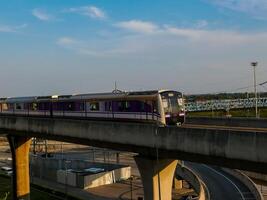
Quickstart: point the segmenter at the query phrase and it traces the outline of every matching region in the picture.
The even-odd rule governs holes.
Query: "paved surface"
[[[132,193],[133,199],[143,196],[143,188],[140,180],[140,176],[133,158],[134,153],[127,153],[125,152],[120,154],[120,164],[129,164],[132,168],[132,174],[136,177],[132,183],[132,188],[130,181],[125,181],[120,183],[84,190],[73,188],[68,185],[67,189],[65,185],[43,180],[36,178],[32,179],[32,182],[42,185],[49,188],[58,190],[63,192],[67,191],[68,194],[71,190],[72,195],[85,199],[96,200],[104,200],[131,199],[131,189]],[[186,165],[189,166],[199,174],[208,187],[212,199],[218,200],[233,199],[239,200],[244,199],[253,199],[248,189],[241,183],[233,177],[220,170],[219,168],[211,167],[205,165],[186,162]],[[116,162],[116,151],[101,150],[89,147],[84,147],[84,148],[64,150],[53,154],[57,157],[63,157],[66,159],[76,159],[93,160],[98,162],[102,162],[104,161],[113,163]],[[0,145],[0,166],[6,166],[11,164],[11,160],[6,160],[11,157],[8,145]],[[191,190],[184,189],[182,190],[174,190],[173,195],[174,199],[181,199],[179,198]],[[263,186],[258,186],[262,189],[263,193],[266,193],[267,187]]]
[[[125,181],[121,183],[119,183],[108,185],[98,187],[85,190],[80,189],[68,186],[67,189],[65,185],[36,178],[30,180],[36,184],[41,185],[47,188],[53,189],[58,191],[62,191],[64,193],[67,191],[67,194],[83,199],[98,200],[130,200],[131,198],[131,194],[133,200],[137,200],[138,197],[143,197],[143,189],[140,180],[134,180],[132,184],[132,188],[131,190],[131,185],[129,181]],[[182,196],[186,196],[188,193],[192,193],[192,191],[193,190],[184,188],[185,189],[178,190],[174,190],[173,193],[173,200],[177,200],[181,199]]]
[[[200,177],[206,185],[208,188],[210,194],[211,200],[253,200],[255,199],[253,195],[245,185],[237,179],[229,174],[223,171],[218,167],[206,166],[208,165],[186,162],[186,165],[195,171]]]
[[[73,196],[80,197],[81,199],[100,200],[127,200],[131,199],[135,200],[139,197],[143,197],[143,189],[142,184],[140,179],[140,175],[134,160],[133,157],[136,154],[124,152],[120,154],[120,164],[124,164],[132,166],[132,174],[134,178],[132,182],[128,180],[119,183],[101,186],[100,187],[84,190],[76,188],[62,184],[41,179],[37,178],[31,178],[31,182],[45,187],[66,193],[70,194]],[[53,156],[66,159],[76,159],[100,162],[108,162],[113,163],[117,162],[116,155],[117,151],[106,150],[89,147],[78,148],[68,149],[58,150],[61,151],[57,153],[53,153]],[[11,166],[11,160],[8,160],[11,156],[8,145],[1,143],[0,148],[0,166]],[[192,189],[183,188],[179,190],[173,190],[173,199],[177,200],[186,195],[194,193]],[[52,147],[49,152],[54,151]]]
[[[254,183],[256,183],[259,190],[259,192],[260,190],[265,200],[267,200],[267,182],[265,182],[258,180],[254,180],[253,178]]]

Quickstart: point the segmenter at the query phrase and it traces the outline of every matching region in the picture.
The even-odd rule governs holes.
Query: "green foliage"
[[[0,200],[7,200],[8,196],[9,196],[10,192],[6,192],[4,197],[2,198],[0,198]]]
[[[239,99],[254,98],[254,93],[220,93],[216,94],[204,94],[186,95],[185,97],[188,102],[201,101],[210,100],[214,100],[231,99]],[[258,93],[258,96],[261,97],[267,97],[267,92],[261,92],[263,93]]]
[[[12,199],[11,190],[11,181],[10,177],[4,177],[3,175],[1,176],[0,177],[0,200],[10,200]],[[31,200],[56,200],[61,198],[56,198],[55,196],[51,196],[46,192],[42,192],[31,187],[31,192],[30,197],[31,195]]]
[[[0,177],[0,200],[11,200],[11,194],[10,196],[11,186],[11,182],[10,178],[7,178],[2,175]]]

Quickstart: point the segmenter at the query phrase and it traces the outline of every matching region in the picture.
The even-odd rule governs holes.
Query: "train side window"
[[[129,101],[122,101],[118,102],[118,110],[121,111],[130,111],[131,107],[131,105]]]
[[[21,110],[22,109],[22,105],[20,103],[16,103],[15,106],[16,111],[17,110]]]
[[[73,108],[72,103],[68,103],[67,106],[67,110],[69,111],[73,110]]]
[[[109,111],[112,111],[112,102],[109,102]]]
[[[28,110],[30,106],[30,103],[23,103],[25,104],[21,104],[23,105],[23,109],[26,110]]]
[[[14,104],[12,103],[8,103],[7,106],[8,106],[8,110],[13,110],[14,108]]]
[[[79,105],[79,110],[81,111],[85,110],[85,103],[81,102]]]
[[[129,101],[125,101],[125,110],[128,111],[130,110],[130,102]]]
[[[90,110],[93,111],[99,111],[99,103],[97,102],[93,103],[90,103]]]
[[[118,110],[122,112],[127,110],[126,106],[126,102],[124,101],[119,101],[118,104]]]
[[[35,111],[37,110],[37,103],[32,103],[32,110]]]
[[[123,104],[120,100],[118,103],[118,109],[119,111],[123,111]]]
[[[140,108],[143,113],[145,110],[145,102],[141,101],[140,103],[140,105],[141,103]]]
[[[108,111],[112,111],[112,103],[110,100],[109,102],[105,102],[105,110]]]

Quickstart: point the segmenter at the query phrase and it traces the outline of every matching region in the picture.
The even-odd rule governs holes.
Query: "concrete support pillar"
[[[16,200],[29,200],[30,198],[30,190],[29,169],[29,151],[31,142],[31,138],[26,137],[14,136],[13,136],[7,135],[12,155],[12,160],[13,174],[12,178],[13,190],[13,199]]]
[[[147,200],[171,200],[172,198],[172,188],[174,173],[178,162],[177,160],[167,159],[160,159],[158,160],[154,158],[143,157],[141,156],[136,156],[135,159],[137,165],[140,173],[144,189],[144,199]]]

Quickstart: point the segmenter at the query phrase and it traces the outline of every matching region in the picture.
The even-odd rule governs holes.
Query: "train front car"
[[[183,122],[184,124],[185,115],[184,102],[183,97],[181,92],[173,91],[162,91],[158,93],[161,95],[162,107],[165,117],[165,121],[166,125],[181,125]]]

